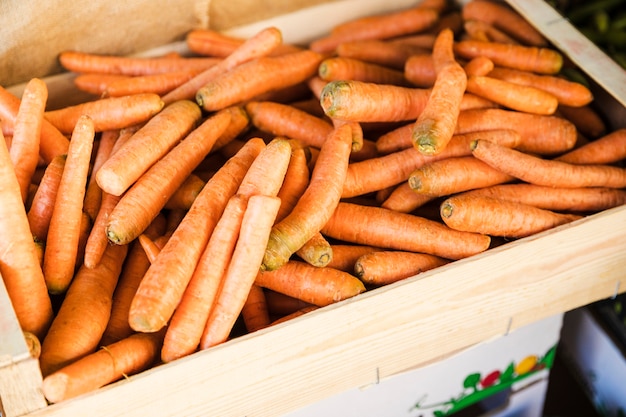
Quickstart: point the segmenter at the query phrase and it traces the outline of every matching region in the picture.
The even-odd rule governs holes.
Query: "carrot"
[[[219,63],[213,67],[207,69],[188,81],[163,96],[163,101],[168,104],[180,100],[193,100],[198,90],[203,86],[222,74],[231,70],[244,63],[269,54],[281,45],[282,41],[282,33],[278,28],[270,26],[261,30],[234,49]]]
[[[199,193],[207,182],[195,174],[190,174],[166,202],[164,206],[165,209],[179,209],[188,210]]]
[[[557,112],[560,116],[574,124],[577,130],[589,138],[594,139],[606,134],[608,129],[605,122],[601,115],[593,108],[589,105],[575,107],[563,105],[559,105]]]
[[[563,63],[563,57],[561,53],[554,49],[547,47],[537,47],[495,42],[487,42],[468,39],[457,41],[454,46],[455,54],[460,58],[470,59],[482,55],[491,59],[496,66],[500,66],[539,73],[540,74],[556,74],[561,70]]]
[[[114,97],[119,97],[129,95],[147,93],[152,93],[160,95],[164,95],[168,93],[196,76],[202,70],[183,70],[156,74],[152,74],[111,80],[103,92],[103,96]]]
[[[160,236],[156,240],[152,240],[150,237],[145,234],[140,234],[137,239],[139,243],[144,251],[150,263],[154,263],[156,259],[161,250],[169,238],[169,235]]]
[[[443,221],[450,227],[456,230],[513,238],[525,237],[582,218],[580,215],[558,213],[521,203],[495,199],[490,197],[466,195],[457,195],[447,198],[441,205],[440,211]]]
[[[102,348],[60,369],[44,378],[42,386],[43,394],[50,403],[57,403],[88,393],[120,379],[147,369],[156,362],[162,337],[162,333],[134,334],[115,343]]]
[[[22,331],[26,343],[31,357],[37,359],[39,358],[41,351],[41,343],[38,337],[32,333],[27,331]]]
[[[431,88],[434,84],[436,77],[436,73],[434,64],[431,53],[422,53],[420,54],[415,54],[407,58],[403,69],[405,78],[413,85],[420,88]]]
[[[555,160],[575,164],[611,164],[620,162],[626,158],[626,128],[621,128],[566,153],[555,158]]]
[[[159,57],[131,57],[112,55],[104,55],[69,50],[60,52],[58,59],[60,63],[66,70],[78,73],[94,73],[117,74],[133,76],[153,74],[183,70],[199,70],[208,68],[213,66],[220,62],[220,58],[206,57],[182,57],[178,56],[174,57],[163,56]]]
[[[309,184],[299,200],[289,214],[272,228],[262,265],[264,270],[274,270],[285,264],[291,256],[319,231],[330,216],[340,199],[346,175],[352,143],[352,127],[346,124],[337,128],[328,136],[321,149],[311,176]]]
[[[355,296],[365,291],[363,283],[349,273],[328,267],[320,268],[312,266],[306,263],[294,260],[290,260],[280,268],[272,271],[262,271],[257,276],[255,282],[259,286],[270,289],[319,307],[329,305]]]
[[[449,259],[459,259],[480,253],[489,248],[490,242],[490,237],[482,234],[456,231],[438,222],[410,214],[396,212],[383,208],[344,202],[340,202],[330,219],[321,231],[325,236],[343,241],[384,248],[431,254]]]
[[[443,150],[452,137],[467,84],[467,76],[463,68],[455,59],[453,50],[454,34],[451,29],[443,29],[437,36],[433,50],[433,62],[435,67],[436,79],[425,107],[418,117],[413,128],[413,143],[417,150],[426,155],[437,154]]]
[[[517,84],[534,87],[550,93],[556,97],[560,105],[575,107],[585,106],[593,101],[593,93],[583,84],[554,75],[545,75],[502,67],[496,67],[488,75],[491,77]]]
[[[94,268],[100,261],[106,248],[110,244],[106,231],[106,227],[109,217],[119,202],[122,196],[116,196],[102,191],[101,203],[97,214],[95,218],[85,246],[84,264],[88,268]]]
[[[170,318],[186,287],[214,228],[231,196],[235,194],[250,166],[266,146],[260,139],[250,139],[239,153],[227,161],[207,183],[175,230],[155,261],[147,271],[132,301],[129,313],[129,322],[134,331],[156,331],[163,327]]]
[[[305,307],[286,315],[274,320],[270,325],[272,326],[283,323],[296,318],[313,311],[314,311],[320,308],[317,306],[309,305]]]
[[[299,84],[315,74],[323,56],[310,50],[301,51],[273,57],[265,56],[244,63],[237,66],[230,71],[221,74],[207,83],[196,92],[196,102],[206,111],[213,111],[252,99],[260,94]]]
[[[45,335],[53,316],[51,301],[48,295],[34,240],[30,230],[27,214],[21,196],[20,187],[14,172],[9,153],[0,129],[0,202],[0,225],[6,238],[0,245],[0,273],[18,320],[22,329],[30,332],[41,338]]]
[[[505,32],[490,24],[482,20],[474,19],[464,19],[463,26],[465,32],[469,37],[469,39],[492,42],[496,42],[508,44],[519,44],[520,42],[513,38]]]
[[[127,246],[109,245],[100,264],[95,269],[90,269],[83,266],[78,271],[67,291],[59,310],[53,321],[47,334],[43,340],[40,361],[41,370],[44,377],[78,359],[83,356],[95,351],[109,320],[112,296],[127,253]],[[89,320],[84,319],[89,316]]]
[[[42,241],[46,241],[51,216],[56,198],[58,187],[63,171],[66,159],[66,154],[56,156],[46,167],[44,173],[36,192],[33,198],[27,215],[31,233],[38,239]]]
[[[332,244],[331,247],[333,251],[333,259],[328,263],[327,267],[350,273],[354,273],[354,265],[357,259],[364,254],[379,250],[379,248],[364,245],[344,244]]]
[[[231,118],[230,122],[222,134],[216,141],[212,149],[213,150],[221,150],[227,145],[232,143],[241,135],[248,131],[251,126],[249,114],[248,114],[243,106],[232,106],[227,108],[230,114]],[[237,149],[228,156],[234,155],[241,147],[237,147]]]
[[[410,213],[425,204],[435,199],[435,196],[415,192],[407,181],[398,185],[384,201],[380,203],[380,206],[387,209],[399,212]]]
[[[353,19],[347,22],[336,25],[328,35],[314,40],[309,44],[309,48],[320,53],[327,53],[332,52],[343,42],[359,40],[386,39],[423,31],[434,25],[440,15],[437,11],[430,8],[414,7],[407,9],[374,16],[369,16]]]
[[[288,139],[277,137],[271,140],[263,151],[253,163],[243,179],[237,193],[247,197],[257,194],[261,194],[269,196],[276,196],[282,186],[288,168],[291,155],[292,145]]]
[[[244,38],[236,37],[216,30],[202,28],[204,29],[194,29],[186,34],[185,41],[190,50],[199,55],[212,56],[226,58],[247,40]],[[289,44],[279,44],[269,53],[272,55],[278,55],[295,51],[302,48],[295,45]]]
[[[160,97],[153,93],[145,93],[126,96],[105,98],[73,105],[54,110],[47,110],[44,115],[47,120],[62,132],[67,134],[72,132],[80,116],[86,114],[90,116],[94,123],[94,129],[98,132],[119,129],[141,123],[146,121],[163,109],[164,104]]]
[[[556,116],[539,115],[502,109],[473,109],[460,112],[456,127],[455,134],[461,134],[476,131],[499,129],[514,129],[521,135],[521,143],[515,148],[521,151],[545,155],[559,154],[572,149],[577,140],[577,134],[575,126],[571,122]]]
[[[436,37],[436,33],[425,32],[419,33],[406,35],[392,38],[387,41],[390,43],[396,45],[406,45],[417,46],[431,51],[435,41]]]
[[[83,202],[87,180],[94,138],[94,126],[89,116],[81,116],[78,121],[71,138],[70,145],[62,176],[59,183],[54,206],[50,221],[46,242],[43,270],[49,292],[54,293],[61,293],[65,292],[74,275],[76,265],[80,233],[80,219],[82,215]]]
[[[307,162],[307,157],[303,148],[298,146],[292,141],[292,150],[290,159],[286,171],[284,180],[277,194],[281,201],[281,206],[277,215],[277,222],[286,217],[293,208],[308,186],[310,178],[310,171]]]
[[[384,66],[398,70],[404,70],[405,63],[410,56],[423,53],[425,54],[431,51],[424,47],[416,45],[396,43],[380,40],[360,40],[362,41],[343,42],[336,47],[337,56],[356,59]]]
[[[242,221],[239,236],[216,298],[202,335],[199,348],[205,349],[226,341],[233,327],[236,320],[240,314],[261,267],[264,253],[270,232],[280,205],[279,197],[257,194],[249,197]]]
[[[230,114],[228,109],[215,114],[208,118],[198,127],[192,131],[136,180],[132,186],[126,191],[108,217],[106,225],[106,235],[110,241],[119,244],[126,244],[139,236],[159,213],[173,194],[210,151],[214,143],[223,132],[230,121]]]
[[[480,76],[484,76],[491,73],[494,68],[493,62],[488,58],[483,56],[479,56],[468,61],[463,67],[467,75],[468,76],[475,75]]]
[[[312,306],[312,305],[301,300],[269,289],[264,289],[267,306],[271,317],[281,317],[295,312],[303,308]]]
[[[287,104],[265,101],[261,102],[257,101],[246,102],[245,108],[250,117],[251,123],[258,128],[277,136],[284,136],[289,138],[296,139],[304,145],[312,146],[320,148],[327,137],[333,129],[333,125],[321,118],[312,115]]]
[[[129,139],[128,143],[108,159],[96,173],[96,180],[101,189],[111,194],[119,196],[125,191],[151,166],[168,152],[177,142],[183,138],[194,128],[196,123],[201,118],[201,111],[195,103],[189,101],[181,100],[167,106],[159,113],[152,118]]]
[[[109,157],[120,136],[120,130],[111,130],[102,132],[93,162],[91,172],[93,173],[98,171],[102,165]],[[88,213],[92,221],[94,221],[97,215],[101,201],[102,196],[102,192],[97,184],[95,175],[90,175],[88,182],[83,206],[83,210]]]
[[[358,81],[407,86],[408,83],[404,76],[403,71],[390,68],[377,64],[364,61],[359,59],[338,56],[324,59],[320,64],[318,70],[318,74],[320,78],[326,81],[345,80],[349,79]]]
[[[494,2],[489,0],[473,0],[466,3],[462,8],[461,12],[464,20],[478,20],[492,25],[522,43],[527,45],[540,46],[547,46],[548,43],[545,37],[523,17],[508,5]]]
[[[134,77],[129,75],[96,73],[80,73],[75,76],[73,81],[75,86],[80,90],[100,97],[104,96],[107,89],[110,84],[119,80],[126,80],[131,79]]]
[[[467,91],[490,100],[502,106],[512,110],[536,114],[549,115],[554,114],[558,105],[558,100],[555,95],[542,89],[532,86],[519,84],[504,80],[487,76],[478,76],[474,75],[467,78]]]
[[[263,288],[255,284],[254,283],[251,287],[245,303],[242,308],[241,313],[245,327],[248,332],[252,332],[266,327],[270,325],[271,321]]]
[[[412,277],[426,271],[449,263],[449,260],[434,255],[402,251],[376,251],[363,255],[357,259],[354,266],[354,270],[357,277],[367,285],[379,286],[388,284]]]
[[[39,146],[42,122],[48,95],[48,89],[46,83],[40,79],[33,78],[26,84],[14,123],[14,130],[10,150],[11,159],[20,187],[23,201],[26,201],[31,180],[39,161]]]
[[[577,187],[598,187],[621,188],[626,187],[626,169],[608,165],[580,165],[554,160],[545,159],[513,149],[502,147],[496,144],[478,139],[471,145],[472,153],[476,157],[497,169],[519,179],[532,184],[548,186],[572,188]]]
[[[332,248],[330,244],[320,232],[315,234],[298,249],[295,253],[297,255],[304,261],[316,267],[325,267],[332,261],[333,255]]]
[[[408,179],[409,186],[416,192],[433,196],[445,196],[468,190],[513,181],[513,177],[470,155],[470,156],[443,159],[426,164],[418,168],[411,173]]]

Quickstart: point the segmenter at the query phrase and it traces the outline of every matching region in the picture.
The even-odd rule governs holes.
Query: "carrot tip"
[[[453,205],[446,201],[445,201],[441,204],[440,209],[440,213],[443,218],[449,218],[453,215],[454,209]]]

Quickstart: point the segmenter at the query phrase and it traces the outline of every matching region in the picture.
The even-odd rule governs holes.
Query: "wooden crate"
[[[563,226],[500,246],[478,255],[452,263],[420,275],[318,310],[297,319],[235,339],[216,347],[149,370],[72,400],[47,406],[40,390],[41,378],[36,361],[31,359],[9,305],[4,289],[0,288],[0,382],[0,400],[6,417],[27,416],[31,417],[84,415],[109,417],[127,415],[176,416],[277,416],[345,390],[376,383],[386,377],[439,360],[464,348],[506,334],[512,330],[547,317],[623,292],[626,261],[626,205],[596,214]],[[591,70],[589,75],[596,81],[615,127],[624,127],[624,73],[605,78],[602,69],[607,65]],[[291,33],[304,39],[324,32],[335,20],[320,20],[310,32],[297,31],[298,19],[310,19],[310,14],[297,13],[233,31],[245,35],[266,24],[286,25],[286,40],[291,41]],[[541,1],[509,0],[512,5],[525,15],[551,38],[562,35],[563,27],[555,34],[547,29],[556,19]],[[368,4],[360,10],[380,10],[382,2],[370,0],[364,3],[351,0],[331,3],[315,8],[315,12],[335,17],[357,5]],[[66,78],[51,80],[57,85],[68,84]],[[567,55],[581,59],[556,42]]]

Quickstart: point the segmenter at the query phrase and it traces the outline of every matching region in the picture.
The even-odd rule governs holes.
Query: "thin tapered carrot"
[[[312,50],[323,53],[333,52],[339,44],[347,41],[381,39],[385,39],[424,31],[435,24],[439,16],[438,11],[428,8],[414,7],[409,9],[386,13],[380,15],[357,18],[335,26],[328,35],[317,39],[311,42],[309,46]]]
[[[257,276],[255,282],[258,285],[320,307],[332,304],[355,296],[365,291],[363,283],[355,277],[349,273],[328,267],[322,268],[315,267],[306,263],[294,260],[290,260],[281,268],[271,271],[260,272]]]
[[[250,289],[249,293],[241,311],[241,315],[246,329],[249,333],[266,327],[270,325],[271,321],[265,296],[264,289],[254,283]]]
[[[110,243],[106,231],[106,227],[109,217],[121,199],[121,196],[116,196],[102,191],[101,202],[86,243],[83,263],[88,268],[95,268],[99,263],[107,247]]]
[[[344,80],[349,79],[367,82],[405,86],[409,85],[402,71],[394,69],[378,64],[368,62],[358,59],[338,56],[324,59],[320,64],[318,70],[318,74],[320,78],[326,81]]]
[[[259,272],[270,232],[280,205],[279,197],[257,194],[249,197],[242,221],[239,236],[216,298],[202,335],[199,348],[205,349],[226,341],[237,319],[241,312],[251,288]]]
[[[95,134],[93,124],[89,116],[83,116],[79,118],[73,133],[62,176],[60,180],[46,240],[43,270],[49,292],[54,293],[64,293],[73,277],[76,265],[80,233],[80,221],[83,211],[83,204]]]
[[[431,53],[421,53],[419,54],[415,54],[407,58],[403,69],[405,78],[413,85],[420,88],[431,88],[434,84],[436,77],[436,73]]]
[[[96,96],[102,97],[110,84],[119,80],[126,80],[132,78],[132,76],[128,75],[95,73],[78,73],[73,80],[75,86],[80,90]]]
[[[300,141],[304,145],[308,145],[320,148],[327,137],[333,129],[332,124],[323,119],[296,108],[290,105],[267,101],[253,101],[246,103],[245,108],[250,117],[251,124],[264,131],[271,133],[276,136],[283,136]]]
[[[42,374],[46,376],[83,356],[95,351],[109,320],[112,296],[127,253],[128,246],[110,245],[107,249],[100,264],[96,268],[92,269],[81,267],[67,290],[60,308],[54,319],[46,336],[42,342],[42,349],[40,360]],[[73,343],[66,343],[69,339]]]
[[[356,59],[384,66],[398,70],[404,70],[405,63],[408,58],[413,55],[423,53],[428,53],[431,51],[424,47],[415,45],[396,43],[380,40],[363,40],[359,41],[345,42],[337,46],[336,50],[337,56]]]
[[[513,38],[503,31],[497,28],[493,25],[481,20],[473,19],[464,19],[463,26],[465,32],[469,37],[469,39],[484,41],[488,41],[513,44],[519,44],[520,42]]]
[[[367,285],[379,286],[385,285],[405,279],[417,275],[422,272],[433,269],[451,262],[448,260],[434,255],[402,251],[376,251],[364,255],[357,259],[354,266],[355,275]]]
[[[532,25],[523,17],[508,5],[486,0],[472,0],[463,6],[461,12],[464,20],[478,20],[492,25],[525,45],[542,46],[547,46],[548,42],[544,36]]]
[[[103,96],[114,97],[119,97],[129,95],[147,93],[152,93],[160,95],[164,95],[168,93],[196,76],[202,70],[186,70],[184,71],[179,71],[138,76],[113,80],[108,84],[103,92]]]
[[[515,149],[505,148],[491,142],[479,140],[472,143],[472,154],[495,168],[519,179],[532,184],[548,186],[572,188],[577,187],[598,187],[621,188],[626,187],[626,169],[610,165],[598,164],[579,165],[555,160],[545,159],[538,156],[525,153]]]
[[[409,186],[416,192],[433,196],[443,196],[469,190],[512,181],[514,177],[505,173],[470,155],[461,157],[443,159],[423,165],[411,173],[408,179]]]
[[[577,140],[577,134],[575,126],[567,120],[556,116],[539,115],[502,109],[473,109],[460,112],[457,122],[455,133],[460,134],[475,131],[480,131],[498,129],[514,129],[521,135],[521,143],[515,148],[523,151],[544,155],[559,154],[572,149]]]
[[[364,254],[379,250],[379,248],[365,245],[347,244],[333,244],[331,245],[333,252],[333,259],[328,263],[327,267],[350,273],[354,273],[354,265],[357,259]]]
[[[93,162],[91,172],[94,173],[98,171],[102,165],[109,157],[120,135],[120,130],[111,130],[102,132]],[[87,186],[84,202],[83,209],[90,217],[92,221],[95,221],[101,201],[102,191],[97,184],[95,175],[90,175]]]
[[[124,244],[130,242],[142,233],[163,208],[169,199],[202,160],[210,151],[215,142],[225,129],[230,120],[230,113],[227,109],[213,115],[207,119],[198,127],[192,131],[188,135],[137,179],[133,185],[126,191],[108,217],[106,228],[106,235],[109,240],[117,244]]]
[[[246,38],[237,37],[212,29],[195,29],[188,32],[185,38],[185,42],[191,51],[199,55],[211,56],[227,58],[233,52],[241,45],[246,42]],[[276,46],[270,53],[279,55],[284,53],[293,52],[302,48],[295,45],[289,44],[281,44]]]
[[[278,56],[263,56],[241,64],[229,71],[219,75],[196,91],[196,102],[206,111],[214,111],[252,99],[261,94],[302,83],[316,73],[318,67],[323,58],[322,54],[306,49],[301,51]]]
[[[63,154],[56,157],[47,165],[44,174],[31,203],[29,210],[27,214],[31,232],[36,238],[42,241],[46,240],[47,234],[60,180],[62,175],[67,155]]]
[[[154,263],[156,259],[161,250],[169,238],[169,235],[165,235],[161,236],[154,240],[145,234],[140,234],[137,239],[140,245],[144,251],[150,263]]]
[[[318,232],[330,216],[340,200],[348,166],[352,143],[352,129],[350,125],[346,124],[338,127],[328,137],[322,147],[312,172],[308,186],[290,213],[273,227],[262,265],[264,269],[270,270],[278,269],[288,261],[290,257]]]
[[[162,332],[158,333],[134,334],[115,343],[104,347],[64,367],[49,375],[43,380],[42,389],[44,395],[50,403],[58,403],[96,390],[110,383],[145,370],[157,362],[159,349],[162,342]]]
[[[344,202],[340,202],[333,214],[322,230],[323,234],[328,237],[344,241],[383,248],[433,254],[449,259],[461,259],[484,251],[489,248],[491,241],[490,237],[482,234],[456,231],[438,222],[410,214],[396,212],[383,208]],[[358,222],[352,220],[357,218],[363,220]],[[367,228],[363,228],[363,224],[367,224]]]
[[[397,45],[406,45],[417,46],[425,49],[431,52],[436,38],[436,33],[422,32],[424,33],[411,34],[392,38],[388,40],[389,43]]]
[[[279,221],[286,217],[293,208],[308,186],[310,178],[310,172],[305,151],[302,147],[294,145],[292,151],[283,183],[277,195],[281,200],[281,206],[277,215],[277,220]]]
[[[199,193],[207,182],[195,174],[190,174],[176,190],[167,201],[164,206],[165,209],[183,209],[188,210]]]
[[[452,196],[442,202],[440,210],[442,219],[447,225],[455,230],[478,233],[483,233],[493,236],[502,236],[512,238],[522,238],[582,218],[582,215],[564,214],[543,209],[521,203],[468,194]]]
[[[198,90],[205,85],[222,74],[231,70],[244,63],[269,54],[282,44],[282,33],[278,28],[270,26],[261,30],[244,42],[230,53],[218,64],[200,73],[190,80],[163,96],[164,102],[169,104],[171,102],[184,99],[193,100]]]
[[[0,225],[6,238],[0,245],[0,273],[18,320],[22,329],[30,332],[41,338],[45,335],[53,316],[51,301],[48,295],[42,270],[38,257],[36,245],[30,230],[27,214],[21,196],[20,187],[14,172],[9,153],[0,129],[0,195],[2,203],[0,207]]]
[[[559,105],[557,112],[560,116],[566,119],[575,125],[577,130],[590,139],[595,139],[607,133],[608,129],[604,118],[590,105],[575,107],[563,105]]]
[[[436,197],[428,194],[424,194],[415,192],[407,181],[398,184],[392,192],[386,197],[384,201],[380,203],[380,206],[387,209],[399,212],[410,213],[427,203],[435,199]]]
[[[113,55],[105,55],[88,53],[70,50],[60,52],[58,59],[60,63],[66,70],[78,73],[97,73],[129,75],[134,76],[193,69],[205,69],[215,65],[222,59],[209,57],[182,57],[178,56],[174,57],[165,56],[157,57],[132,57]]]
[[[555,158],[555,160],[575,164],[612,164],[620,162],[626,158],[626,128],[621,128],[581,146]]]
[[[563,57],[561,53],[555,49],[547,47],[538,47],[472,40],[468,40],[455,41],[454,50],[456,55],[460,58],[469,59],[483,55],[491,59],[495,65],[534,72],[541,74],[555,74],[559,72],[563,65]]]
[[[240,152],[226,162],[207,183],[175,230],[155,261],[147,271],[132,301],[129,313],[129,322],[134,331],[154,331],[163,327],[171,317],[189,281],[213,230],[231,196],[235,194],[250,166],[266,146],[261,139],[250,139]]]
[[[106,130],[113,130],[131,126],[146,121],[163,109],[164,104],[159,95],[152,93],[145,93],[126,96],[105,98],[73,105],[45,112],[44,117],[62,132],[68,134],[72,132],[79,117],[84,114],[89,115],[94,122],[94,129],[98,132]]]
[[[494,68],[493,60],[492,62],[488,57],[481,56],[472,59],[465,63],[463,67],[467,75],[469,76],[473,75],[484,76],[490,73]]]
[[[243,106],[234,106],[227,108],[231,116],[230,122],[222,134],[216,141],[212,149],[213,151],[220,150],[248,131],[251,128],[250,117]],[[236,151],[230,155],[234,155]]]
[[[467,76],[463,68],[455,59],[453,50],[454,34],[451,29],[443,29],[437,36],[432,53],[436,76],[429,98],[423,110],[419,115],[414,125],[412,135],[414,147],[423,154],[428,155],[438,154],[442,151],[453,136],[463,97],[465,93],[467,82]]]
[[[96,180],[101,189],[111,194],[119,196],[125,191],[145,172],[158,160],[164,156],[174,145],[191,131],[201,116],[201,112],[197,105],[190,101],[182,100],[169,105],[152,118],[131,137],[128,142],[105,162],[96,174]]]
[[[39,78],[32,78],[26,85],[22,97],[19,109],[14,122],[14,130],[10,150],[11,161],[13,162],[14,170],[20,186],[23,201],[26,201],[31,180],[39,161],[40,134],[48,95],[48,91],[47,84]]]
[[[298,249],[295,253],[300,259],[316,267],[325,267],[332,261],[333,253],[331,245],[321,233],[317,232]]]

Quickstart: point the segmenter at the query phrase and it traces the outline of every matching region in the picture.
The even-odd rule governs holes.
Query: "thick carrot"
[[[273,227],[265,253],[262,266],[266,270],[274,270],[285,264],[293,254],[318,232],[326,222],[340,200],[348,166],[352,143],[352,127],[348,124],[344,124],[335,129],[323,144],[311,175],[309,185],[290,213]]]
[[[304,148],[300,147],[292,141],[292,151],[283,183],[277,194],[281,201],[281,206],[277,215],[277,221],[281,220],[289,214],[308,186],[310,178],[310,171],[307,162],[307,157]]]
[[[556,160],[574,164],[614,164],[626,159],[626,128],[621,128],[581,146],[555,158]]]
[[[582,218],[580,215],[568,214],[563,214],[520,203],[495,199],[490,197],[467,194],[452,196],[442,202],[440,210],[442,219],[447,225],[455,230],[478,233],[483,233],[493,236],[501,236],[511,238],[522,238]]]
[[[178,304],[214,228],[231,196],[235,194],[250,166],[265,147],[264,142],[260,139],[250,139],[239,152],[222,166],[207,183],[172,234],[156,260],[147,271],[132,301],[129,313],[129,322],[134,331],[157,331],[166,324]]]
[[[444,29],[438,35],[435,42],[432,55],[436,74],[436,79],[425,107],[418,117],[413,128],[413,142],[416,149],[427,156],[439,153],[444,149],[454,134],[456,123],[467,84],[467,76],[463,68],[455,59],[453,50],[454,34],[451,29]]]
[[[39,78],[33,78],[26,84],[14,123],[14,130],[10,150],[11,159],[20,187],[23,201],[26,201],[27,196],[32,177],[39,162],[39,154],[41,127],[48,95],[48,91],[47,84]]]
[[[251,288],[259,272],[270,232],[280,205],[279,197],[257,194],[249,197],[242,221],[239,236],[216,298],[202,335],[199,348],[205,349],[226,341],[245,303]]]
[[[241,311],[241,315],[246,329],[249,333],[266,327],[270,325],[271,321],[265,296],[264,289],[254,283],[251,287]]]
[[[416,45],[397,43],[380,40],[363,40],[359,41],[345,42],[337,46],[336,51],[337,55],[341,57],[356,59],[384,66],[398,70],[404,70],[405,63],[410,56],[423,53],[423,54],[430,53],[430,50],[424,47]]]
[[[325,236],[343,241],[389,249],[404,250],[414,252],[428,253],[450,259],[461,259],[484,251],[489,248],[491,240],[489,236],[477,233],[462,232],[454,230],[438,222],[414,215],[396,212],[383,208],[344,202],[340,202],[333,215],[321,231]]]
[[[413,190],[407,180],[405,182],[398,184],[395,188],[380,204],[381,207],[398,212],[410,213],[425,204],[435,199],[436,197],[426,194],[418,193]]]
[[[45,112],[44,117],[62,132],[68,134],[72,132],[80,115],[87,114],[92,118],[95,131],[99,132],[124,128],[144,122],[148,120],[163,109],[164,104],[159,95],[152,93],[106,98],[81,103]]]
[[[465,19],[463,23],[463,28],[469,39],[484,41],[497,42],[509,44],[518,44],[520,42],[510,36],[505,32],[497,28],[493,25],[481,20],[473,19]]]
[[[379,286],[388,284],[412,277],[423,272],[449,263],[449,260],[434,255],[402,251],[376,251],[363,255],[357,259],[354,266],[354,271],[357,277],[367,285]]]
[[[164,95],[168,93],[196,76],[201,70],[186,70],[138,76],[127,78],[122,78],[115,80],[111,80],[103,92],[103,96],[118,97],[129,95],[147,93],[152,93],[160,95]]]
[[[595,108],[587,105],[576,107],[560,105],[557,111],[559,115],[574,124],[577,130],[590,139],[595,139],[607,133],[608,129],[605,121]]]
[[[555,160],[545,159],[513,149],[502,147],[491,142],[479,140],[472,143],[472,151],[473,155],[499,170],[519,179],[532,184],[557,187],[573,188],[578,187],[598,187],[621,188],[626,187],[626,169],[609,165],[596,164],[592,165],[579,165]]]
[[[332,261],[333,253],[331,245],[321,233],[317,232],[296,251],[295,253],[299,258],[312,265],[318,267],[325,267]]]
[[[29,227],[29,222],[21,196],[20,187],[13,169],[6,143],[0,130],[0,202],[0,225],[6,238],[0,245],[0,273],[18,320],[23,330],[28,331],[41,338],[45,335],[53,316],[51,301],[48,295],[34,239]]]
[[[132,186],[126,191],[108,217],[106,228],[106,235],[109,240],[117,244],[126,244],[140,235],[148,226],[163,208],[169,199],[191,173],[210,151],[214,143],[224,131],[230,121],[230,113],[227,109],[209,117],[198,127],[192,131],[136,180]]]
[[[78,73],[73,80],[75,86],[80,90],[96,96],[102,97],[110,84],[119,80],[127,80],[133,77],[129,75],[114,74],[94,73]]]
[[[303,50],[278,56],[264,56],[241,64],[229,71],[221,74],[207,83],[196,92],[196,102],[206,111],[213,111],[249,100],[264,93],[299,84],[315,74],[320,63],[324,56],[311,50]]]
[[[115,343],[104,347],[60,369],[44,378],[42,386],[43,394],[50,403],[57,403],[88,393],[120,379],[147,369],[156,363],[163,334],[162,333],[134,334]]]
[[[479,56],[468,61],[463,67],[467,75],[469,76],[473,75],[484,76],[490,73],[494,68],[493,60],[492,62],[489,58],[483,56]]]
[[[83,356],[95,351],[109,320],[112,296],[127,253],[127,246],[115,245],[109,245],[100,264],[94,270],[84,267],[80,268],[68,289],[58,312],[54,319],[46,336],[43,340],[40,361],[42,374],[46,376]]]
[[[420,88],[431,88],[434,84],[436,77],[436,73],[434,64],[431,53],[422,53],[420,54],[415,54],[407,58],[403,69],[405,78],[413,85]]]
[[[60,63],[66,70],[78,73],[94,73],[117,74],[136,76],[183,70],[202,70],[213,66],[220,62],[221,58],[205,57],[182,57],[178,56],[174,57],[167,56],[155,57],[131,57],[112,55],[104,55],[69,50],[60,52],[58,59]]]
[[[365,291],[363,283],[351,274],[340,270],[327,267],[319,268],[300,261],[290,260],[281,268],[271,271],[260,272],[257,276],[255,282],[258,285],[320,307],[332,304],[357,295]]]
[[[470,155],[461,157],[443,159],[426,164],[418,168],[411,173],[408,179],[409,186],[416,192],[433,196],[445,196],[468,190],[513,181],[514,177],[505,173]]]
[[[309,45],[312,50],[323,53],[333,52],[339,44],[347,41],[381,39],[385,39],[424,31],[434,25],[440,15],[437,11],[429,8],[414,7],[408,9],[372,16],[357,18],[335,26],[329,35],[313,40]]]
[[[96,180],[101,189],[111,194],[119,196],[125,191],[145,172],[158,160],[164,156],[174,145],[191,131],[201,116],[201,112],[197,105],[190,101],[182,100],[168,105],[159,113],[152,118],[131,137],[128,142],[105,162],[96,174]]]
[[[243,179],[237,193],[247,197],[257,194],[272,196],[276,196],[282,185],[290,162],[292,148],[292,144],[288,139],[277,137],[268,143],[266,147],[253,163]]]
[[[60,180],[62,175],[67,155],[63,154],[56,157],[46,166],[45,171],[30,205],[29,210],[27,214],[31,232],[36,238],[42,241],[46,240],[47,234]]]
[[[345,80],[349,79],[358,81],[405,86],[409,85],[402,71],[383,66],[383,65],[372,63],[358,59],[338,56],[324,59],[320,64],[318,70],[318,74],[320,78],[326,81]]]
[[[102,132],[98,145],[95,156],[93,160],[91,171],[93,173],[98,171],[104,162],[108,159],[120,136],[120,130],[111,130]],[[84,200],[83,209],[90,217],[92,221],[95,221],[101,201],[102,195],[102,191],[97,184],[95,175],[90,175],[88,182]]]
[[[78,121],[71,138],[70,145],[62,176],[59,183],[54,206],[50,221],[46,242],[43,270],[49,292],[54,293],[61,293],[65,292],[74,275],[77,260],[80,232],[80,221],[83,211],[83,203],[87,181],[95,133],[93,124],[89,116],[81,116]]]
[[[94,268],[100,261],[106,248],[110,243],[107,234],[107,226],[108,220],[121,198],[121,196],[116,196],[102,191],[101,203],[91,229],[86,243],[83,263],[88,268]]]
[[[199,193],[207,182],[197,175],[192,173],[188,176],[167,201],[164,206],[165,209],[179,209],[188,210]]]
[[[350,273],[354,273],[354,265],[357,259],[364,254],[379,250],[379,248],[364,245],[346,244],[332,244],[331,247],[333,251],[333,259],[328,263],[327,267]]]

